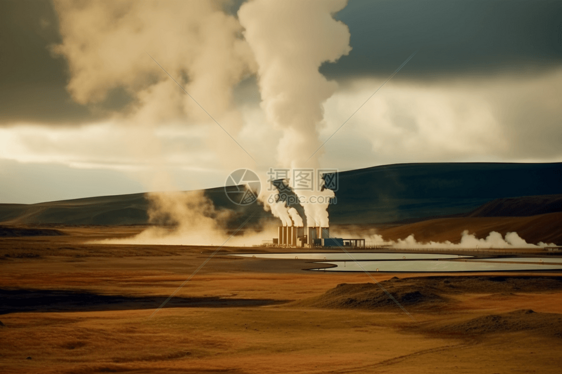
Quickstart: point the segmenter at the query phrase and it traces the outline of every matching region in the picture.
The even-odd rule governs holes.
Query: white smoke
[[[139,119],[157,124],[172,118],[188,119],[192,121],[210,121],[206,113],[188,96],[183,93],[149,55],[153,56],[207,111],[221,117],[231,113],[228,125],[238,126],[240,119],[237,114],[233,114],[232,87],[244,77],[254,71],[252,54],[244,40],[239,37],[241,27],[235,17],[227,14],[222,9],[223,1],[189,1],[173,0],[162,2],[150,0],[140,2],[132,0],[87,2],[66,0],[55,0],[55,8],[58,13],[62,43],[53,49],[67,59],[71,75],[68,89],[75,101],[82,104],[98,103],[104,100],[113,88],[124,88],[134,99],[133,112],[142,113]]]
[[[282,225],[285,226],[291,226],[293,221],[292,220],[289,211],[286,206],[284,201],[276,201],[278,202],[269,203],[268,208],[274,216],[278,218],[282,221]]]
[[[215,126],[205,112],[209,112],[235,137],[244,123],[233,103],[232,88],[245,77],[257,70],[263,109],[269,122],[283,133],[277,149],[278,166],[294,168],[299,167],[317,168],[321,150],[307,163],[307,158],[319,147],[318,130],[323,124],[323,103],[335,92],[336,84],[328,81],[318,71],[321,64],[327,61],[333,62],[349,51],[349,30],[332,16],[346,5],[346,0],[329,0],[316,2],[255,0],[244,4],[239,11],[239,20],[224,11],[225,1],[189,1],[171,0],[164,3],[149,0],[141,2],[132,0],[87,2],[68,0],[55,0],[55,8],[58,14],[62,43],[52,50],[67,59],[70,72],[69,91],[76,102],[87,105],[101,104],[116,89],[123,89],[133,101],[126,110],[112,116],[131,128],[127,146],[134,157],[147,167],[143,179],[149,189],[155,191],[178,191],[166,169],[168,162],[156,133],[162,125],[184,123]],[[220,241],[224,238],[218,227],[225,213],[216,211],[210,200],[200,193],[185,194],[155,192],[150,195],[150,219],[155,224],[162,217],[169,217],[181,242],[187,238],[199,244],[210,235]],[[210,133],[207,145],[219,155],[223,165],[239,166],[240,160],[233,156],[231,138]],[[329,198],[322,201],[303,204],[308,220],[315,225],[328,225],[327,209]],[[284,202],[276,202],[267,207],[286,225],[303,223],[296,210],[290,212]],[[146,242],[151,234],[160,240],[170,231],[153,229],[138,237]],[[189,92],[188,96],[171,80],[167,73]],[[324,191],[316,195],[333,196],[333,191]]]
[[[141,178],[150,191],[178,191],[177,187],[166,168],[169,163],[157,134],[158,129],[171,124],[209,126],[207,145],[218,155],[217,160],[227,167],[240,166],[240,156],[246,160],[247,155],[232,143],[232,139],[224,134],[218,135],[212,131],[219,131],[206,112],[210,113],[231,134],[236,136],[243,124],[241,115],[235,108],[232,95],[233,87],[244,78],[255,71],[252,54],[246,43],[240,36],[242,29],[237,18],[224,12],[225,1],[194,1],[172,0],[164,2],[151,0],[139,1],[131,0],[90,2],[66,0],[54,0],[55,8],[58,14],[62,43],[52,50],[66,58],[70,72],[70,80],[67,88],[76,102],[95,106],[104,101],[114,89],[123,89],[133,101],[126,110],[113,114],[114,119],[129,128],[126,147],[134,158],[146,167]],[[225,213],[215,211],[212,202],[201,193],[154,192],[149,195],[151,223],[157,223],[160,217],[167,217],[176,228],[171,234],[183,243],[214,244],[224,239],[224,234],[217,227]],[[171,231],[151,229],[140,235],[139,240],[146,241],[152,236],[159,241]],[[185,94],[167,74],[190,93]],[[192,98],[196,99],[203,109]]]
[[[288,212],[293,222],[293,225],[298,227],[302,227],[304,226],[303,221],[298,212],[294,207],[290,207],[288,210]]]
[[[541,242],[537,244],[528,243],[515,232],[507,232],[504,238],[500,233],[493,231],[485,238],[479,240],[475,235],[470,234],[468,230],[464,230],[461,235],[461,239],[459,243],[453,243],[449,241],[441,242],[436,242],[432,241],[426,242],[418,242],[415,238],[413,234],[404,239],[392,240],[386,240],[380,235],[371,235],[365,238],[367,245],[379,246],[383,245],[401,249],[425,248],[462,249],[469,249],[480,248],[484,249],[501,248],[538,248],[546,246],[553,246],[556,244],[549,244]]]
[[[262,99],[261,105],[266,114],[267,120],[283,133],[277,149],[277,161],[279,166],[292,169],[301,168],[317,168],[323,151],[319,151],[309,160],[312,154],[320,147],[319,130],[324,124],[323,104],[335,91],[337,87],[336,83],[328,80],[318,71],[323,62],[334,62],[350,51],[349,41],[350,35],[347,26],[333,18],[334,14],[345,7],[346,0],[303,1],[297,0],[278,1],[262,0],[255,0],[244,4],[238,12],[241,25],[245,28],[244,35],[255,57],[258,68],[258,82]],[[333,195],[333,191],[302,192],[305,197],[324,196],[323,201],[312,202],[308,198],[303,204],[308,226],[329,224],[327,210],[329,203],[328,197]],[[275,208],[278,217],[282,217],[280,211],[289,208],[284,204],[277,204]]]
[[[329,204],[329,199],[335,197],[335,193],[331,190],[327,189],[320,192],[314,192],[314,194],[307,192],[302,193],[306,197],[304,198],[311,199],[309,203],[302,204],[304,208],[306,216],[308,221],[310,220],[309,226],[325,227],[329,227],[329,217],[328,213],[327,208]]]

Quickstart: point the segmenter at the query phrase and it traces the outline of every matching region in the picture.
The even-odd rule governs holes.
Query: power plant
[[[313,227],[291,226],[278,226],[278,237],[273,239],[273,244],[282,247],[340,247],[365,248],[365,239],[354,239],[334,238],[329,236],[329,227]]]

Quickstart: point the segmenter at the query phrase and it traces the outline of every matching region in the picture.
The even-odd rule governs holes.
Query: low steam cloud
[[[367,245],[379,246],[383,245],[401,249],[428,248],[459,249],[473,249],[477,248],[486,249],[499,248],[497,249],[516,248],[538,248],[548,246],[555,246],[555,244],[549,244],[541,242],[536,244],[528,243],[515,232],[507,232],[504,238],[500,233],[494,231],[490,232],[486,238],[478,239],[474,234],[470,234],[468,230],[464,230],[461,235],[460,243],[453,243],[449,241],[441,242],[418,242],[415,238],[413,234],[404,239],[392,240],[386,240],[380,235],[375,234],[365,237]]]

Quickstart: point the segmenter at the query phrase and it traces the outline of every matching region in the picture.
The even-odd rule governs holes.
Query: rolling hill
[[[459,215],[464,215],[491,201],[498,199],[545,195],[558,195],[562,193],[562,163],[536,163],[532,164],[512,163],[423,163],[418,164],[403,164],[382,166],[339,173],[340,189],[336,192],[337,204],[330,207],[330,216],[332,224],[381,224],[395,222],[414,222],[430,218]]]
[[[411,223],[441,217],[513,217],[558,212],[562,211],[562,163],[419,163],[378,166],[364,169],[339,172],[339,186],[336,192],[337,202],[329,207],[331,225],[378,225],[392,223]],[[145,194],[122,195],[97,197],[33,204],[0,204],[0,223],[18,225],[62,224],[67,225],[127,225],[148,223],[148,202]],[[235,227],[248,216],[252,214],[251,224],[256,225],[263,220],[276,220],[259,205],[239,206],[229,201],[222,187],[205,190],[205,194],[211,199],[217,209],[229,209],[233,214],[228,227]]]

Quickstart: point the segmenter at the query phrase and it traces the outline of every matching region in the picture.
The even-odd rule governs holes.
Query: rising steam
[[[317,169],[323,152],[318,132],[324,125],[323,105],[336,91],[337,83],[327,80],[318,70],[323,63],[336,61],[351,50],[349,44],[350,34],[346,25],[334,19],[334,15],[346,6],[346,0],[301,1],[297,0],[272,1],[268,0],[253,0],[242,4],[237,17],[224,11],[227,1],[194,1],[172,0],[166,2],[125,0],[88,2],[68,0],[55,0],[55,7],[58,14],[62,43],[54,48],[54,52],[66,57],[71,75],[68,89],[75,101],[82,104],[98,105],[116,90],[123,90],[133,100],[126,110],[113,115],[129,125],[131,135],[128,146],[133,157],[147,167],[142,178],[147,187],[154,192],[149,195],[151,223],[165,225],[166,229],[149,229],[137,238],[144,242],[170,240],[193,244],[216,244],[227,237],[220,228],[229,217],[227,213],[216,210],[211,201],[202,193],[181,193],[166,170],[168,163],[156,133],[158,129],[169,124],[213,125],[208,112],[231,134],[236,136],[243,126],[243,119],[233,103],[232,90],[245,77],[257,73],[262,108],[268,122],[283,133],[277,147],[276,159],[278,167]],[[301,201],[306,218],[306,223],[296,209],[288,207],[284,201],[269,203],[262,193],[260,198],[266,208],[285,225],[329,226],[327,209],[333,190],[297,192],[306,199]],[[241,160],[233,155],[233,149],[243,154],[225,134],[209,136],[207,147],[214,150],[224,168],[239,167]],[[169,78],[167,73],[190,93],[186,94]],[[317,190],[319,176],[315,176]]]
[[[273,215],[281,220],[283,226],[290,226],[292,225],[292,221],[291,216],[288,210],[285,205],[285,201],[279,201],[268,204],[266,207],[266,210],[269,209]]]
[[[246,43],[240,36],[242,29],[236,18],[223,10],[224,1],[194,1],[172,0],[166,2],[125,0],[88,2],[67,0],[54,0],[55,8],[58,13],[62,43],[54,48],[54,52],[64,56],[68,62],[71,77],[67,88],[77,103],[98,105],[117,89],[125,91],[132,101],[124,114],[112,114],[130,126],[128,145],[132,157],[146,167],[142,180],[151,191],[178,191],[177,187],[165,169],[168,162],[156,133],[159,128],[171,124],[214,125],[204,111],[169,78],[163,68],[232,134],[236,135],[243,125],[241,116],[233,104],[232,89],[242,79],[255,71],[252,54]],[[225,235],[217,228],[224,218],[224,212],[215,211],[212,202],[201,193],[154,192],[149,195],[150,206],[149,215],[151,223],[166,223],[175,229],[171,231],[185,242],[203,244],[220,242]],[[230,137],[210,135],[207,146],[214,150],[225,167],[230,167],[238,161],[235,152],[243,152],[232,145]],[[170,230],[150,229],[138,238],[146,242],[152,238],[159,241],[170,234]],[[228,158],[224,150],[229,150]]]
[[[294,0],[284,1],[254,0],[243,5],[238,13],[241,25],[245,28],[244,35],[255,57],[258,69],[258,82],[262,99],[261,105],[266,114],[267,120],[283,133],[277,149],[277,161],[279,166],[292,169],[301,168],[317,168],[322,151],[318,152],[309,160],[314,151],[320,147],[319,128],[324,125],[323,103],[334,93],[337,87],[336,82],[328,81],[318,70],[324,62],[334,62],[350,51],[349,41],[350,35],[347,26],[333,18],[334,14],[345,7],[347,0],[304,1]],[[320,202],[313,203],[309,201],[303,203],[308,226],[317,225],[328,226],[328,197],[333,196],[333,191],[325,190],[321,192],[305,192],[301,194],[308,198],[314,194],[327,197]],[[270,210],[286,224],[288,215],[295,217],[296,211],[290,214],[285,204],[276,203]]]
[[[512,248],[538,248],[548,246],[555,246],[555,244],[551,244],[540,242],[537,244],[528,243],[515,232],[507,232],[504,238],[500,233],[493,231],[485,238],[479,240],[474,234],[470,234],[468,230],[464,230],[461,235],[460,243],[453,243],[449,241],[439,242],[430,241],[428,242],[418,242],[412,234],[404,239],[392,240],[386,240],[380,235],[375,234],[365,237],[367,246],[389,246],[394,248],[405,249],[427,248],[432,249],[472,249],[477,248],[486,249],[499,248],[497,249]]]
[[[303,221],[298,212],[295,208],[291,207],[288,210],[288,212],[293,222],[293,225],[298,227],[302,227],[304,226]]]

